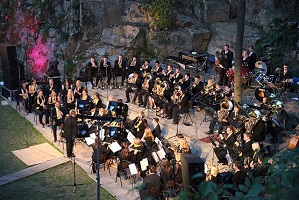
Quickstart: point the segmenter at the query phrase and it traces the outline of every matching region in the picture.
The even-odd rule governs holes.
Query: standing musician
[[[112,76],[111,69],[111,64],[108,60],[108,57],[106,56],[104,56],[100,63],[100,73],[102,76],[100,78],[102,85],[102,89],[103,87],[103,75],[105,75],[107,79],[107,86],[109,86],[111,81]],[[98,83],[98,78],[97,81]]]
[[[189,112],[189,98],[187,94],[186,95],[186,90],[182,90],[182,95],[180,97],[179,104],[178,102],[178,107],[174,108],[173,113],[173,122],[171,123],[176,124],[178,124],[179,120],[178,118],[179,116],[177,115],[187,113]]]
[[[73,151],[74,140],[77,132],[77,128],[78,124],[76,117],[77,113],[74,109],[70,110],[68,117],[67,115],[64,122],[64,135],[63,135],[66,141],[66,143],[67,157],[71,157],[74,156]]]
[[[31,113],[31,107],[29,107],[29,96],[27,88],[27,86],[26,82],[22,82],[18,92],[19,97],[20,97],[22,98],[18,99],[17,104],[19,104],[20,99],[24,104],[26,112],[27,114],[30,110]]]
[[[248,66],[251,72],[254,73],[255,64],[257,60],[257,57],[255,51],[254,53],[254,48],[253,46],[249,46],[248,53],[249,51],[248,57],[248,61],[247,59]]]
[[[130,92],[134,92],[133,102],[134,104],[136,100],[139,92],[141,91],[143,82],[142,77],[141,78],[137,72],[134,72],[134,73],[133,77],[129,77],[128,81],[129,85],[126,90],[125,92],[127,101],[124,103],[128,103],[130,102],[130,98],[129,94]]]
[[[29,107],[28,109],[29,113],[30,113],[34,103],[34,100],[37,94],[37,88],[38,90],[37,82],[35,78],[33,78],[31,79],[31,83],[28,87],[29,103]]]
[[[90,63],[89,61],[86,65],[87,77],[89,82],[91,82],[93,89],[94,87],[93,78],[95,77],[98,70],[98,64],[96,60],[95,61],[95,57],[92,56],[90,59]]]
[[[147,126],[148,128],[148,125],[145,115],[143,111],[141,111],[137,117],[133,120],[133,127],[132,132],[135,136],[136,137],[140,139],[143,137],[144,131]]]
[[[123,55],[119,54],[118,56],[118,60],[115,60],[114,64],[114,68],[116,76],[121,76],[122,78],[121,82],[121,86],[125,85],[124,84],[124,82],[126,75],[126,69],[127,65],[125,60],[123,59]],[[117,85],[117,80],[116,83]]]
[[[152,121],[153,126],[154,126],[152,130],[152,132],[154,136],[159,138],[160,140],[161,136],[161,131],[162,133],[161,128],[159,122],[159,118],[155,117],[154,117]]]
[[[46,109],[44,109],[46,119],[46,123],[48,127],[49,125],[50,127],[49,118],[51,114],[52,110],[55,106],[56,101],[60,101],[58,102],[62,101],[60,99],[60,95],[59,97],[54,89],[51,92],[50,96],[48,98],[46,106]]]
[[[155,67],[156,68],[152,69],[153,76],[156,77],[160,77],[161,78],[162,77],[162,73],[163,69],[160,65],[160,63],[161,62],[157,61],[155,63]]]
[[[46,100],[43,94],[43,91],[42,90],[38,90],[37,93],[37,97],[36,95],[35,101],[34,103],[36,112],[39,116],[39,119],[40,125],[41,123],[44,128],[45,123],[44,125],[43,120],[44,111],[46,103]]]
[[[219,81],[220,85],[224,85],[227,84],[228,80],[228,77],[226,75],[227,71],[231,68],[232,68],[233,53],[234,52],[230,51],[229,46],[227,43],[224,47],[224,50],[221,51],[221,55],[220,64],[225,68],[221,68],[220,76],[220,80]]]
[[[245,122],[246,118],[242,115],[242,111],[240,107],[236,105],[233,110],[230,114],[229,119],[229,124],[232,126],[237,137],[238,142],[239,141],[242,139],[243,133],[247,130],[243,129],[245,128]]]
[[[75,109],[75,100],[76,102],[75,98],[74,93],[72,89],[68,89],[67,93],[64,100],[64,103],[66,106],[67,111],[70,111],[71,109]]]
[[[53,121],[52,130],[53,130],[54,142],[58,141],[57,140],[57,126],[61,125],[61,129],[63,130],[64,121],[65,113],[64,108],[61,108],[60,103],[58,100],[55,102],[55,106],[54,109],[51,110],[51,117]]]

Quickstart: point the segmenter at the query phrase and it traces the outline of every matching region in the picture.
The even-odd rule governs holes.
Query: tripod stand
[[[200,125],[204,122],[210,122],[211,120],[211,119],[207,117],[211,115],[208,115],[209,109],[208,107],[204,107],[205,113],[204,117],[200,124]]]

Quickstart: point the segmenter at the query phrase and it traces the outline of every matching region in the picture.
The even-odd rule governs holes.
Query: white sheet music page
[[[136,166],[133,162],[132,164],[128,165],[130,170],[131,174],[134,175],[138,173]]]

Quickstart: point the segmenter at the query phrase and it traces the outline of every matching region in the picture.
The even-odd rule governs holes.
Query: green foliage
[[[74,63],[72,58],[68,58],[65,60],[65,64],[64,68],[65,66],[64,70],[65,68],[65,73],[67,77],[72,77],[76,69],[76,64]]]
[[[174,16],[173,10],[172,6],[175,1],[173,0],[153,0],[151,3],[150,10],[152,13],[154,17],[155,21],[155,25],[160,29],[168,29],[173,27],[175,21]]]

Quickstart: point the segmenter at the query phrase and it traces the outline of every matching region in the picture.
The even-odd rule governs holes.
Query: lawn
[[[45,171],[17,181],[6,185],[0,186],[0,199],[18,200],[20,199],[25,200],[29,200],[33,199],[37,200],[52,199],[82,199],[87,200],[92,199],[96,199],[96,183],[91,178],[86,175],[86,172],[76,165],[75,169],[76,173],[76,190],[74,194],[73,164],[71,161],[66,163],[58,166]],[[115,198],[105,190],[101,188],[101,194],[100,199],[110,200]]]
[[[8,105],[4,106],[0,105],[0,164],[1,162],[0,169],[0,176],[6,175],[20,170],[28,167],[12,153],[12,151],[29,147],[30,146],[39,144],[47,142],[49,143],[33,126],[31,123],[24,118],[15,110]]]
[[[70,161],[64,164],[31,176],[6,185],[0,186],[0,199],[23,199],[21,200],[30,199],[96,199],[96,184],[80,167],[76,165],[76,179],[77,184],[75,193],[73,193],[74,184],[73,179],[73,165]],[[12,151],[47,142],[52,145],[43,135],[34,128],[32,124],[19,114],[18,112],[8,105],[2,106],[0,104],[0,176],[6,175],[26,168],[28,167],[12,153]],[[112,195],[102,188],[100,199],[115,199]]]

